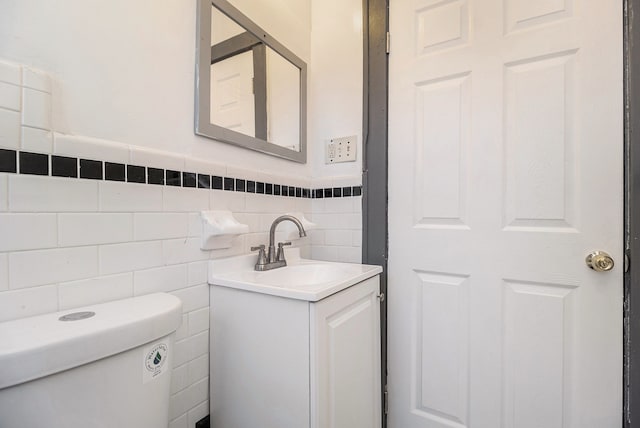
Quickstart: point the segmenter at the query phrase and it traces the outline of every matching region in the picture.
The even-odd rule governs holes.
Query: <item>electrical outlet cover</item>
[[[341,137],[332,139],[326,143],[325,158],[325,163],[327,164],[356,161],[357,141],[357,136],[350,136],[346,137]]]

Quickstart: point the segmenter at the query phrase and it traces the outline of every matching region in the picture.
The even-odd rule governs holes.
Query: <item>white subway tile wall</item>
[[[120,212],[162,212],[163,200],[163,188],[159,186],[154,186],[143,184],[112,182],[98,182],[99,188],[99,202],[101,211]]]
[[[20,86],[4,82],[0,82],[0,107],[6,109],[17,111],[20,111],[21,103],[21,91]]]
[[[61,247],[129,242],[133,240],[133,215],[130,213],[60,213],[58,216],[58,242]]]
[[[25,151],[32,152],[38,152],[51,153],[53,150],[53,135],[52,131],[24,126],[21,129],[21,143],[20,148]]]
[[[99,196],[98,191],[98,183],[94,181],[82,180],[70,180],[65,178],[22,175],[9,175],[8,202],[10,211],[15,212],[97,212]],[[99,183],[103,185],[112,183]]]
[[[0,291],[5,291],[9,289],[8,276],[8,255],[5,253],[0,253]]]
[[[125,164],[130,163],[129,150],[128,145],[91,138],[72,136],[54,133],[54,154],[59,155],[77,157],[83,159],[92,159],[110,162],[123,163]]]
[[[0,146],[5,148],[14,149],[19,148],[20,138],[20,112],[10,110],[0,107]]]
[[[17,64],[8,62],[0,61],[0,81],[10,83],[17,85],[22,85],[22,68],[27,68]]]
[[[48,93],[33,89],[27,88],[23,88],[22,93],[22,125],[47,130],[51,130],[51,95]]]
[[[128,272],[121,274],[92,278],[85,280],[74,281],[59,284],[58,291],[58,298],[59,310],[65,310],[84,306],[133,297],[133,272]]]
[[[0,174],[0,212],[4,212],[8,210],[8,175]]]
[[[51,77],[46,73],[42,72],[42,71],[22,66],[22,86],[33,89],[45,92],[51,94],[52,81]]]
[[[180,171],[184,170],[185,162],[184,157],[168,152],[139,147],[130,147],[130,163],[134,165],[142,165],[151,167],[175,170]]]
[[[47,285],[49,286],[34,287],[23,289],[5,291],[0,294],[0,322],[58,311],[58,285]]]
[[[133,215],[134,223],[134,240],[141,241],[168,238],[177,238],[189,236],[189,214],[185,213],[136,213]]]
[[[208,381],[209,287],[207,283],[207,260],[250,252],[250,247],[268,241],[269,226],[278,215],[299,211],[319,226],[307,238],[293,240],[305,257],[359,263],[361,242],[360,197],[341,197],[321,199],[124,182],[43,176],[0,172],[0,322],[160,291],[171,292],[183,302],[183,323],[177,331],[170,411],[171,427],[193,427],[197,421],[209,413]],[[0,149],[20,150],[107,162],[192,172],[251,181],[256,187],[279,184],[307,189],[360,186],[360,177],[314,180],[308,178],[276,175],[93,138],[63,135],[51,130],[51,80],[47,74],[0,61]],[[240,221],[249,225],[250,233],[235,239],[231,249],[200,251],[201,227],[200,210],[229,209]],[[276,237],[284,238],[282,231]]]
[[[21,66],[8,63],[0,62],[0,146],[12,149],[19,149],[20,139],[21,111],[22,104],[21,71]]]
[[[128,243],[100,246],[99,257],[100,275],[106,275],[130,271],[135,271],[160,266],[162,265],[162,241],[132,242]]]
[[[311,214],[310,220],[317,224],[317,229],[311,232],[311,255],[312,259],[356,263],[362,263],[361,251],[362,243],[362,196],[352,196],[350,197],[336,197],[317,199],[312,199]],[[314,189],[334,189],[360,185],[360,177],[333,177],[335,178],[318,180],[314,182]]]
[[[53,248],[57,247],[57,221],[56,214],[37,214],[27,213],[19,214],[7,213],[0,216],[0,251],[16,251],[23,250]]]
[[[15,252],[9,253],[9,289],[15,289],[31,287],[98,276],[98,246],[84,246],[82,247],[59,248],[53,249]]]

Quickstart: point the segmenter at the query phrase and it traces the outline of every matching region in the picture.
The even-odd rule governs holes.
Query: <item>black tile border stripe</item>
[[[17,158],[16,151],[4,149],[0,149],[0,172],[15,173],[17,172]]]
[[[259,182],[242,178],[202,174],[193,172],[156,168],[65,156],[36,153],[0,148],[0,173],[4,173],[85,179],[159,185],[175,187],[219,190],[310,199],[362,196],[362,186],[350,186],[334,188],[304,188],[277,183]],[[72,165],[76,165],[76,174],[70,171]]]
[[[50,175],[49,160],[49,155],[45,154],[28,152],[18,152],[19,166],[19,173],[22,174],[46,176]]]

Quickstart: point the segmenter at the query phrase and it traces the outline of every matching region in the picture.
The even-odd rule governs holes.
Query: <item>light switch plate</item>
[[[334,138],[326,142],[325,157],[325,163],[327,164],[356,161],[357,149],[357,136],[344,137]]]

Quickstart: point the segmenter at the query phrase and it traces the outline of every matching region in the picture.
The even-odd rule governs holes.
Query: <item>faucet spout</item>
[[[289,215],[282,215],[275,219],[272,224],[270,228],[269,236],[268,259],[268,263],[272,263],[276,261],[275,240],[275,232],[278,225],[279,224],[284,221],[290,221],[294,223],[297,227],[299,232],[300,237],[306,237],[306,232],[300,220],[293,216]]]

